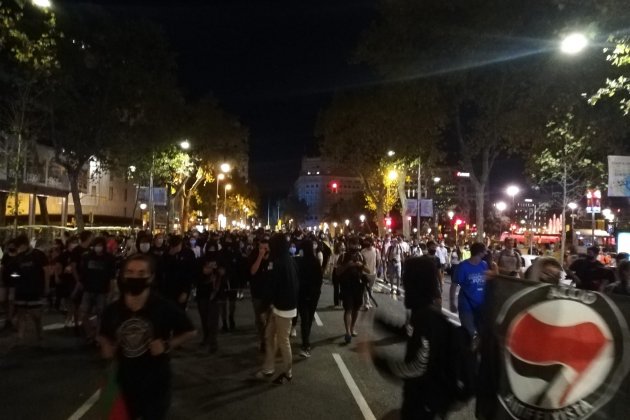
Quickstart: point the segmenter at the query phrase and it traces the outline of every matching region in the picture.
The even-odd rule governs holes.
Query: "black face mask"
[[[132,296],[137,296],[143,293],[150,285],[149,283],[150,277],[146,277],[144,278],[125,278],[121,286],[122,292],[129,294]]]

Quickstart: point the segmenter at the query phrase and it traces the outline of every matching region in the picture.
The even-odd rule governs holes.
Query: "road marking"
[[[376,418],[371,410],[368,405],[366,401],[355,382],[346,366],[341,357],[338,353],[332,353],[333,357],[345,381],[353,396],[363,415],[365,420],[376,420]]]
[[[450,321],[459,326],[461,326],[461,323],[457,314],[450,311],[444,308],[442,308],[443,313],[444,313],[448,316]]]
[[[67,419],[70,420],[79,420],[95,405],[98,400],[100,396],[101,390],[99,389],[80,407]]]
[[[323,325],[323,323],[320,318],[318,314],[316,313],[315,312],[314,317],[315,321],[317,326],[322,327]]]
[[[52,330],[63,329],[65,326],[65,324],[61,323],[55,323],[53,324],[45,325],[43,328],[44,331],[48,331]]]

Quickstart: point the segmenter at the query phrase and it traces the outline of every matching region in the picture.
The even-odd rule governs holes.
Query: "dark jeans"
[[[225,302],[217,301],[210,301],[208,305],[208,314],[207,318],[208,326],[208,342],[210,349],[216,349],[218,345],[218,339],[217,341],[218,334],[220,313],[221,309],[225,306]]]
[[[298,307],[299,314],[301,321],[302,348],[310,348],[310,337],[312,325],[314,320],[314,316],[317,308],[319,297],[319,293],[317,296],[313,296],[312,299],[299,302]]]
[[[134,419],[161,420],[166,419],[171,403],[171,379],[169,373],[168,377],[153,377],[151,381],[147,378],[137,381],[137,383],[129,379],[127,383],[119,381],[120,389],[129,413],[129,418]]]
[[[336,272],[336,268],[335,270],[334,268],[332,277],[333,287],[333,297],[335,307],[340,305],[340,283],[339,278]]]
[[[228,327],[228,321],[230,329],[235,327],[235,320],[236,298],[236,291],[232,292],[234,293],[229,293],[227,301],[221,301],[221,316],[223,327],[226,328]]]

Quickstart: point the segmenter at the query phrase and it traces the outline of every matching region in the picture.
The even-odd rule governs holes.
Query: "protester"
[[[374,242],[372,238],[365,238],[361,252],[361,254],[365,262],[365,277],[367,281],[364,293],[363,304],[363,310],[369,310],[372,308],[372,304],[370,300],[371,292],[376,281],[378,266],[380,263],[380,256],[377,249],[374,246]]]
[[[485,283],[485,277],[488,267],[483,259],[487,250],[482,243],[475,243],[470,247],[471,257],[460,263],[451,284],[450,293],[450,307],[452,312],[459,313],[461,323],[467,330],[472,337],[476,334],[481,324],[481,308],[484,301]],[[457,289],[459,285],[459,294],[456,302]]]
[[[13,322],[15,313],[15,286],[17,270],[17,247],[14,240],[10,240],[7,244],[4,250],[5,251],[2,257],[1,264],[2,268],[1,272],[2,280],[2,287],[5,301],[5,306],[6,320],[4,325],[4,329],[11,330],[14,326]]]
[[[345,334],[344,339],[346,344],[350,344],[352,338],[358,335],[355,328],[358,317],[358,313],[362,305],[365,286],[363,279],[366,271],[365,265],[365,261],[361,253],[361,249],[358,238],[351,238],[348,242],[349,250],[340,257],[338,272],[344,312],[344,318]]]
[[[521,271],[522,263],[520,254],[514,249],[514,238],[506,238],[504,242],[504,248],[498,255],[496,260],[500,275],[520,277],[521,275]]]
[[[117,360],[117,371],[116,378],[131,419],[165,419],[171,402],[172,375],[170,368],[170,352],[195,335],[195,331],[190,321],[179,307],[154,293],[151,289],[154,277],[151,261],[147,256],[139,254],[127,259],[122,269],[121,294],[120,298],[105,309],[99,338],[103,357]]]
[[[249,257],[250,276],[250,289],[254,314],[255,323],[258,334],[260,352],[265,353],[265,328],[269,320],[272,288],[271,270],[273,267],[270,260],[269,238],[262,238],[257,248],[253,250]]]
[[[265,359],[262,370],[257,376],[262,378],[274,376],[275,370],[275,359],[276,353],[279,347],[282,358],[281,371],[272,382],[276,384],[283,384],[292,380],[292,356],[290,339],[291,321],[297,314],[298,284],[298,275],[295,263],[289,253],[287,240],[283,234],[274,234],[270,240],[270,256],[272,267],[271,279],[272,283],[271,304],[271,312],[266,330],[265,340],[266,346]]]
[[[392,241],[387,250],[387,265],[388,269],[387,274],[388,281],[390,282],[392,295],[401,295],[400,286],[402,264],[404,257],[404,252],[401,244],[402,238],[398,238]]]
[[[183,237],[176,235],[170,238],[169,243],[170,247],[168,252],[164,256],[164,274],[162,280],[163,284],[158,286],[160,293],[167,299],[177,304],[180,308],[185,310],[189,299],[195,274],[196,265],[194,253],[190,249],[183,246]],[[154,274],[154,268],[151,273]]]
[[[408,324],[412,332],[407,341],[406,354],[404,360],[395,359],[380,352],[374,354],[374,363],[380,371],[403,380],[403,399],[400,417],[403,420],[445,418],[446,414],[453,402],[448,380],[452,375],[451,367],[454,363],[449,357],[449,351],[451,334],[449,322],[441,312],[441,308],[433,302],[440,295],[437,268],[431,259],[420,257],[406,260],[403,278],[406,293],[405,304],[412,312]],[[389,322],[377,317],[377,322],[402,336],[407,336],[407,325],[394,326]]]
[[[578,288],[587,290],[598,291],[603,291],[608,284],[615,283],[614,272],[606,267],[596,259],[601,249],[597,246],[592,246],[587,249],[586,258],[581,258],[575,261],[569,268],[569,274],[575,281]]]
[[[305,358],[309,358],[311,354],[310,334],[318,302],[320,297],[323,278],[323,270],[319,259],[315,253],[316,251],[315,242],[308,240],[303,240],[304,255],[300,263],[299,270],[299,289],[298,310],[301,323],[301,331],[302,345],[300,355]]]

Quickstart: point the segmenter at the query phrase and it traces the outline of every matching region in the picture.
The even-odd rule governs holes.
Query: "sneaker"
[[[358,335],[359,334],[355,331],[352,331],[351,336],[353,337],[357,337]]]
[[[274,375],[275,371],[268,371],[262,370],[258,372],[255,375],[257,379],[269,379]]]
[[[295,327],[292,327],[291,330],[290,336],[293,337],[297,337],[297,332]]]
[[[352,339],[351,335],[347,334],[346,334],[344,338],[346,344],[350,344]]]
[[[302,348],[300,352],[300,356],[304,358],[310,358],[311,356],[310,349],[306,348]]]

